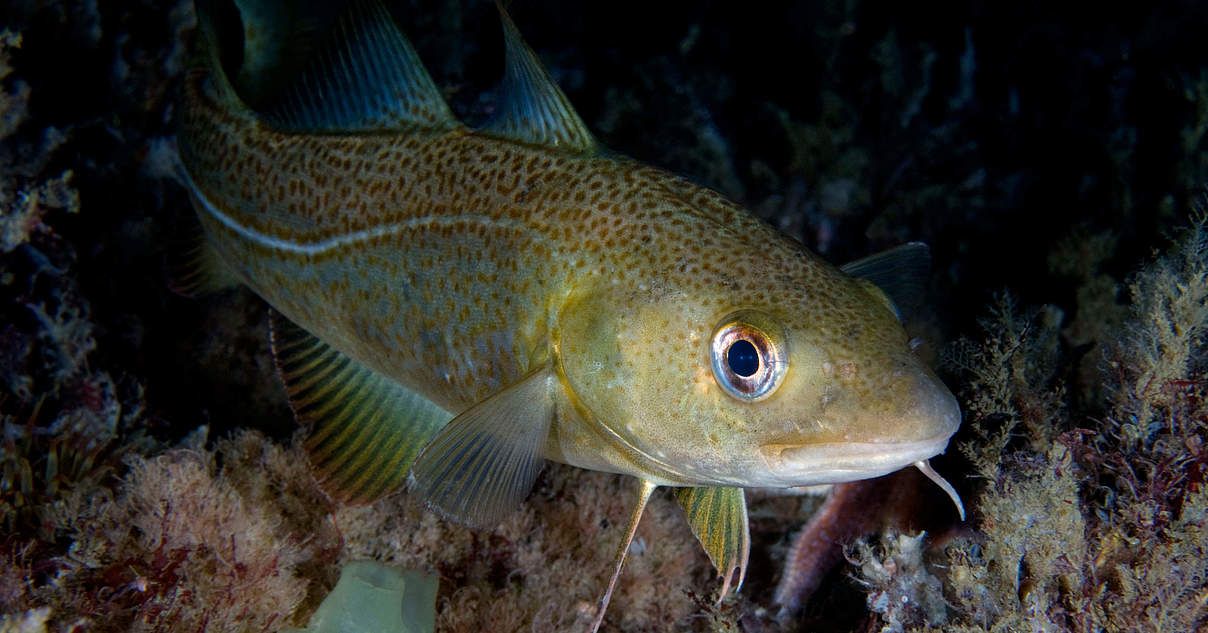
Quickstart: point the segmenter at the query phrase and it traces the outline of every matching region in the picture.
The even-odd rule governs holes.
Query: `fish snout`
[[[901,430],[901,438],[922,441],[942,438],[945,440],[956,432],[961,422],[961,412],[956,398],[946,386],[928,370],[917,374],[913,386],[908,390],[907,405],[902,408],[897,428]]]
[[[842,438],[816,442],[766,444],[759,449],[776,485],[795,486],[845,482],[881,476],[942,453],[960,424],[961,414],[957,400],[942,382],[927,370],[913,374],[900,384],[893,398],[863,411],[852,411],[835,416],[833,423],[849,427]]]

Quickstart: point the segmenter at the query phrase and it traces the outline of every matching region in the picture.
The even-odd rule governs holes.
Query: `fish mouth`
[[[857,435],[849,440],[821,442],[790,442],[762,445],[759,450],[771,477],[784,487],[845,482],[878,477],[926,460],[943,452],[960,425],[961,417],[959,406],[951,393],[928,372],[919,372],[908,405],[892,414],[877,418],[877,424],[864,423],[855,426],[866,428],[879,428],[882,437]]]
[[[929,439],[892,442],[834,442],[802,445],[770,444],[762,446],[759,451],[776,483],[769,485],[786,487],[845,482],[878,477],[927,459],[943,452],[952,434],[946,433]]]

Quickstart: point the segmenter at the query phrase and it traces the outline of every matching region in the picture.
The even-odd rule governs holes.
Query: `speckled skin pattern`
[[[462,127],[367,134],[300,134],[274,130],[241,106],[216,102],[206,88],[204,71],[189,77],[178,142],[202,223],[222,258],[243,282],[284,315],[329,344],[457,413],[544,366],[556,374],[555,416],[545,456],[581,467],[636,475],[660,484],[803,485],[836,478],[811,476],[809,466],[773,469],[780,448],[905,441],[951,435],[954,421],[935,415],[933,401],[951,396],[909,349],[906,335],[878,290],[845,274],[714,192],[626,158],[569,154],[490,136]],[[785,381],[772,396],[758,403],[742,402],[724,393],[711,372],[709,340],[722,318],[739,309],[757,309],[781,324],[790,361]]]

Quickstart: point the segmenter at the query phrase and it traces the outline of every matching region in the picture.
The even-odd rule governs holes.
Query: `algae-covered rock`
[[[435,599],[438,583],[434,576],[411,570],[402,570],[370,561],[359,561],[346,564],[335,587],[311,617],[306,629],[288,629],[287,633],[433,633],[435,621]]]

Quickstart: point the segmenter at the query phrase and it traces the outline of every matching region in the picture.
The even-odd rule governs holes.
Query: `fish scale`
[[[632,285],[631,293],[642,293],[638,271],[672,267],[686,278],[707,278],[716,264],[697,249],[649,247],[674,230],[675,240],[713,248],[743,225],[782,240],[762,225],[748,221],[731,206],[703,205],[718,199],[704,194],[694,204],[671,197],[686,186],[678,177],[629,161],[549,155],[549,150],[506,142],[461,130],[420,143],[411,137],[292,137],[251,120],[217,135],[209,131],[229,122],[216,111],[211,118],[181,125],[192,136],[226,141],[215,147],[181,148],[194,173],[213,175],[194,181],[200,196],[228,201],[220,212],[229,225],[202,212],[202,220],[229,261],[246,284],[294,321],[381,371],[406,376],[416,385],[448,369],[465,391],[444,395],[438,401],[452,410],[464,409],[527,370],[536,337],[522,337],[511,363],[482,354],[480,359],[505,373],[482,375],[473,363],[447,369],[442,346],[455,358],[473,356],[483,324],[506,324],[519,331],[548,330],[543,298],[567,293],[577,271],[609,276],[609,283]],[[378,309],[362,311],[382,322],[361,324],[367,333],[394,332],[393,344],[381,347],[380,334],[368,340],[371,349],[350,349],[361,336],[348,337],[328,325],[333,319],[322,306],[367,305]],[[442,329],[441,345],[422,347],[414,357],[374,357]],[[729,261],[726,275],[743,279],[760,262]],[[244,157],[233,170],[193,156]],[[453,321],[429,309],[439,296],[452,305]],[[438,169],[451,157],[466,157],[468,169]],[[763,286],[755,286],[750,301],[767,301]],[[225,183],[213,177],[222,173],[239,176]],[[350,159],[352,155],[390,158],[378,160]],[[439,269],[423,263],[432,259],[443,261]],[[383,285],[407,291],[382,293]],[[649,192],[668,191],[662,201]],[[384,311],[374,303],[388,297]]]
[[[492,526],[524,500],[545,459],[637,478],[637,497],[592,629],[598,628],[646,501],[656,486],[675,486],[690,525],[723,578],[721,596],[741,585],[749,549],[744,487],[809,485],[874,477],[914,463],[939,482],[924,460],[942,451],[961,418],[953,396],[911,350],[892,298],[894,269],[918,271],[927,249],[914,243],[837,269],[719,194],[658,169],[602,150],[501,7],[508,55],[499,117],[476,130],[455,121],[406,39],[376,1],[352,0],[296,80],[252,110],[219,64],[217,25],[200,11],[198,51],[182,97],[178,142],[185,175],[206,237],[192,278],[202,290],[242,282],[273,307],[273,350],[296,416],[311,431],[306,446],[319,483],[336,500],[367,504],[406,485],[438,512],[474,526]],[[242,77],[274,65],[249,44]],[[731,340],[742,340],[754,354],[739,367],[726,359]],[[273,24],[249,24],[244,29],[273,34]],[[244,20],[273,15],[273,11],[247,11]]]

